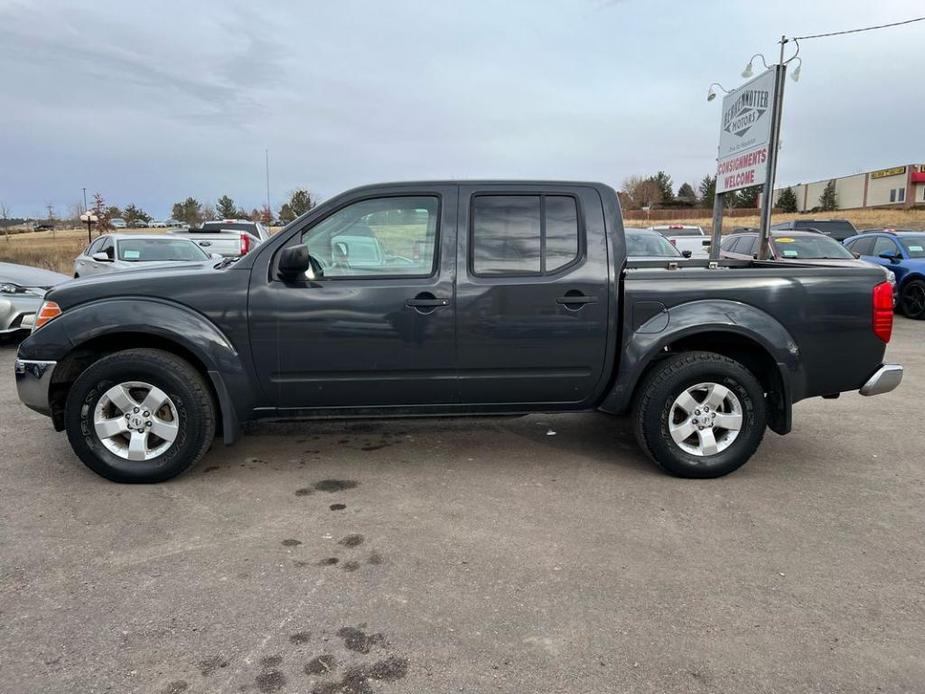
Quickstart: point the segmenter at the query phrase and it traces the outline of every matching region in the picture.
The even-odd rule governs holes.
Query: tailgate
[[[216,253],[228,257],[235,257],[241,255],[241,249],[242,245],[240,233],[235,231],[197,232],[192,233],[178,232],[172,232],[179,236],[188,238],[196,243],[207,253]]]

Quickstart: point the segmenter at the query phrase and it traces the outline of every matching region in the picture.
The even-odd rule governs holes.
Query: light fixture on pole
[[[740,75],[744,78],[748,78],[752,77],[753,73],[753,62],[755,58],[760,58],[764,66],[765,70],[770,69],[763,54],[757,53],[751,57],[746,67]]]
[[[786,62],[790,63],[795,60],[798,62],[796,68],[792,71],[791,75],[791,79],[795,82],[799,81],[802,64],[802,59],[795,56]]]
[[[724,94],[728,94],[729,90],[725,89],[720,83],[714,82],[709,87],[707,97],[707,101],[711,101],[715,99],[717,95],[716,90],[715,92],[714,87],[718,87]]]

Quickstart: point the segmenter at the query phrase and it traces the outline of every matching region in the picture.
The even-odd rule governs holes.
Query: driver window
[[[882,254],[889,254],[894,256],[899,255],[898,249],[895,243],[892,239],[885,237],[877,237],[873,251],[873,255],[878,256]]]
[[[354,203],[329,216],[304,233],[301,240],[307,246],[312,257],[322,266],[325,278],[386,276],[393,277],[427,277],[434,271],[439,201],[435,196],[407,196],[369,199]]]

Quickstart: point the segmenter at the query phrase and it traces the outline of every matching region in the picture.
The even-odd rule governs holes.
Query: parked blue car
[[[909,318],[925,319],[925,231],[886,229],[870,229],[844,241],[845,246],[865,260],[879,264],[894,272],[896,279],[897,308]]]

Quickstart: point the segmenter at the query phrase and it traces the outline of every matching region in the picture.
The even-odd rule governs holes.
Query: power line
[[[925,16],[887,24],[841,31],[796,37],[789,37],[793,40],[802,40],[834,36],[857,33],[893,27],[909,24],[922,21],[925,21]]]

